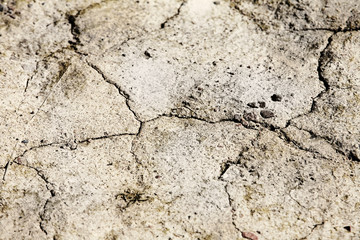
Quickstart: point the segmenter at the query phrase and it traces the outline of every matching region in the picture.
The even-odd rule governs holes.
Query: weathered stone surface
[[[256,0],[190,0],[118,1],[110,0],[24,1],[2,0],[0,5],[0,173],[3,177],[0,186],[0,239],[275,239],[359,239],[360,233],[360,91],[360,6],[358,1]]]

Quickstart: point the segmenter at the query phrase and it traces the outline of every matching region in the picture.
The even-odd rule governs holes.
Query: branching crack
[[[167,23],[171,20],[172,20],[178,16],[179,15],[180,15],[182,7],[186,4],[187,1],[186,0],[182,2],[178,8],[176,13],[170,17],[166,19],[162,24],[161,22],[160,28],[163,29],[165,28]]]
[[[47,147],[49,146],[61,144],[62,143],[56,142],[52,143],[50,143],[37,146],[35,146],[25,150],[23,153],[13,159],[8,161],[4,168],[3,180],[5,181],[6,174],[9,169],[10,165],[14,162],[20,165],[19,162],[20,164],[21,159],[26,153],[36,149]],[[27,165],[22,165],[25,166]],[[39,176],[41,177],[40,174]]]

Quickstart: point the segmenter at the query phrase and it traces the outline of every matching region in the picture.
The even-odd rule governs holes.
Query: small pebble
[[[258,238],[254,233],[248,232],[242,232],[242,237],[250,240],[258,240]]]
[[[0,3],[0,11],[1,13],[4,9],[4,8]]]
[[[147,58],[151,58],[152,57],[151,54],[147,51],[145,51],[144,54],[146,57]]]
[[[259,103],[260,108],[265,108],[266,107],[266,103],[262,101],[257,102]]]
[[[268,110],[262,110],[261,109],[260,114],[263,118],[271,118],[275,116],[275,115],[272,111]]]
[[[253,102],[251,102],[247,104],[249,107],[254,108],[258,108],[257,103]]]
[[[282,100],[282,96],[278,94],[275,94],[271,96],[272,101],[275,101],[280,102]]]
[[[29,142],[26,138],[25,140],[22,140],[21,143],[26,144]]]

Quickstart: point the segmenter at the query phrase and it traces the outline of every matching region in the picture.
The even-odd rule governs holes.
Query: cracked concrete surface
[[[76,1],[0,0],[0,133],[0,162],[2,178],[0,186],[0,239],[273,239],[360,239],[360,6],[357,0],[219,0],[145,0],[86,0]]]

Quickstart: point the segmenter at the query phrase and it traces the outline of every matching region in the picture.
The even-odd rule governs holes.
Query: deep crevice
[[[81,34],[79,26],[76,24],[76,20],[79,15],[81,11],[80,10],[74,15],[72,15],[68,13],[66,15],[67,20],[71,27],[71,33],[73,37],[74,41],[69,40],[68,42],[69,42],[71,48],[76,51],[78,50],[77,46],[80,45],[81,45],[80,34]]]

